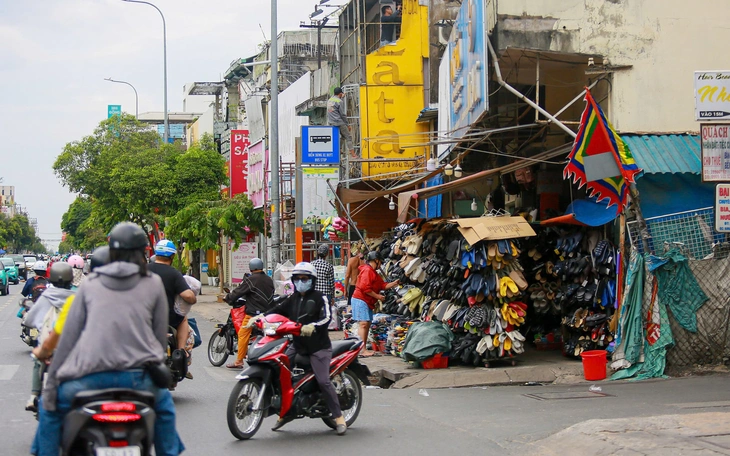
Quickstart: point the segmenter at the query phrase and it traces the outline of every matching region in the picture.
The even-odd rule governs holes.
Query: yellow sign
[[[415,123],[420,113],[425,108],[424,79],[424,59],[428,57],[428,7],[419,5],[418,0],[404,0],[400,36],[395,45],[385,45],[366,57],[367,84],[360,89],[362,156],[366,159],[383,159],[383,163],[373,162],[363,162],[363,176],[372,176],[400,171],[407,171],[417,164],[416,158],[423,160],[428,149],[424,144],[428,141],[428,123]]]

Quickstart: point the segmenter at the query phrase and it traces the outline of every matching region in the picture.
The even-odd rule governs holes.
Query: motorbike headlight
[[[276,335],[276,331],[281,324],[280,322],[276,323],[272,323],[266,322],[263,325],[263,331],[266,336],[272,336]]]

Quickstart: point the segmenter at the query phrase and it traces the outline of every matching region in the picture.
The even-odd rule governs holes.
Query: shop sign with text
[[[730,120],[730,71],[695,71],[695,112],[696,120]]]
[[[701,124],[701,139],[702,180],[707,182],[714,181],[730,181],[730,124]]]
[[[231,197],[241,193],[247,193],[248,169],[248,156],[250,143],[248,130],[231,130],[230,133],[230,165],[229,169],[230,175],[230,185]]]
[[[260,208],[264,206],[266,200],[267,176],[267,155],[264,146],[264,141],[260,141],[249,147],[248,158],[248,196],[253,204],[254,208]]]

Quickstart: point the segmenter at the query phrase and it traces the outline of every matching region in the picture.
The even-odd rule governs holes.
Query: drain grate
[[[578,399],[586,399],[608,397],[614,397],[614,396],[606,393],[585,391],[586,392],[547,392],[535,394],[524,394],[523,396],[540,401],[553,400]]]

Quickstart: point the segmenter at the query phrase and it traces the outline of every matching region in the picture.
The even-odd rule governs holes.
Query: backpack
[[[46,290],[48,282],[46,278],[42,277],[36,277],[33,284],[31,288],[31,298],[34,304],[45,290]]]

